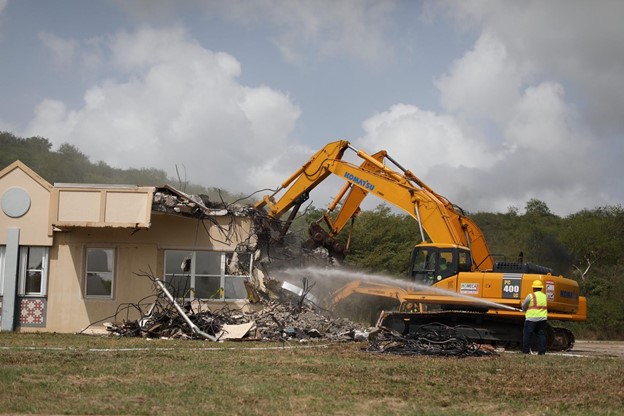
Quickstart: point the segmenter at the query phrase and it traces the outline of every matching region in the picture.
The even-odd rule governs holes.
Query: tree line
[[[191,194],[204,194],[209,196],[210,200],[219,202],[222,198],[227,203],[245,198],[242,194],[231,193],[225,190],[213,187],[207,187],[197,184],[189,183],[184,177],[178,178],[169,177],[164,170],[153,168],[141,168],[121,169],[112,167],[102,161],[93,162],[75,146],[68,144],[61,144],[57,150],[52,150],[52,144],[48,139],[41,137],[20,138],[9,132],[0,132],[0,170],[17,160],[21,161],[51,183],[124,184],[144,186],[160,186],[169,184],[184,192]]]
[[[588,209],[563,217],[553,214],[545,201],[530,199],[521,214],[518,207],[510,207],[506,213],[475,212],[466,214],[482,229],[495,260],[515,261],[522,251],[524,261],[550,267],[557,273],[578,281],[582,294],[588,298],[588,322],[579,324],[569,324],[579,336],[603,339],[620,339],[624,337],[624,225],[624,209],[620,206],[607,206]],[[129,169],[114,168],[101,161],[94,163],[75,146],[64,144],[54,151],[49,140],[41,137],[21,138],[7,132],[0,132],[0,170],[19,159],[49,182],[108,183],[157,186],[167,184],[178,184],[180,190],[190,193],[202,193],[217,201],[222,199],[228,202],[241,199],[242,195],[184,182],[177,178],[170,178],[163,170],[151,168]],[[352,237],[346,263],[371,272],[382,272],[400,277],[406,275],[411,250],[420,240],[417,222],[407,215],[393,212],[387,205],[382,204],[373,210],[361,212],[353,224]],[[309,206],[305,213],[296,220],[300,224],[307,224],[320,218],[322,210]],[[346,240],[349,231],[346,226],[340,238]],[[307,227],[299,225],[292,228],[304,233]]]

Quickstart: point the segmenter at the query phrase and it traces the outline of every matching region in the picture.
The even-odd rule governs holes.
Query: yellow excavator
[[[282,237],[303,203],[308,199],[310,191],[332,174],[346,182],[320,220],[310,226],[311,241],[325,247],[334,255],[341,256],[349,246],[351,234],[345,244],[335,238],[346,225],[355,219],[366,196],[371,194],[401,209],[418,222],[421,242],[416,245],[411,255],[408,276],[414,284],[413,289],[398,285],[352,281],[334,294],[334,304],[355,293],[397,299],[399,310],[381,313],[377,324],[407,334],[423,325],[435,322],[463,329],[465,335],[477,342],[509,347],[521,345],[524,316],[519,307],[536,279],[543,283],[548,300],[548,321],[585,321],[587,316],[586,297],[580,296],[578,282],[556,274],[546,267],[524,262],[495,262],[480,229],[460,208],[433,190],[411,172],[404,168],[384,151],[370,154],[355,148],[347,141],[335,141],[324,146],[270,195],[266,195],[256,206],[271,218],[278,219],[291,209],[290,215],[281,232]],[[549,326],[547,332],[549,350],[570,350],[574,344],[574,334],[565,328]],[[343,160],[346,150],[353,151],[362,161],[360,166]],[[333,219],[330,214],[340,207]],[[324,221],[327,230],[320,225]]]

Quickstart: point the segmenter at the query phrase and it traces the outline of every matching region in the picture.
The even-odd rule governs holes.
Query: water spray
[[[293,280],[293,278],[299,278],[303,275],[307,276],[317,281],[321,281],[330,279],[334,282],[342,280],[353,281],[361,281],[396,287],[403,289],[407,292],[427,292],[464,299],[473,304],[478,304],[487,306],[493,309],[501,309],[519,312],[523,312],[521,309],[514,307],[459,293],[411,281],[403,280],[387,276],[370,274],[342,269],[333,269],[310,267],[309,268],[287,269],[278,273],[283,275],[283,280]]]

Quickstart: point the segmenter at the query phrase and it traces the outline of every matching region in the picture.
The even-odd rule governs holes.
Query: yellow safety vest
[[[547,298],[546,294],[540,291],[530,293],[531,298],[526,312],[526,318],[547,318]]]

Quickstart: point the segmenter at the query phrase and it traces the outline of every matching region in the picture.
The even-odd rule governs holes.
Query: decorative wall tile
[[[21,298],[19,305],[19,326],[41,327],[45,327],[46,307],[46,299]]]

